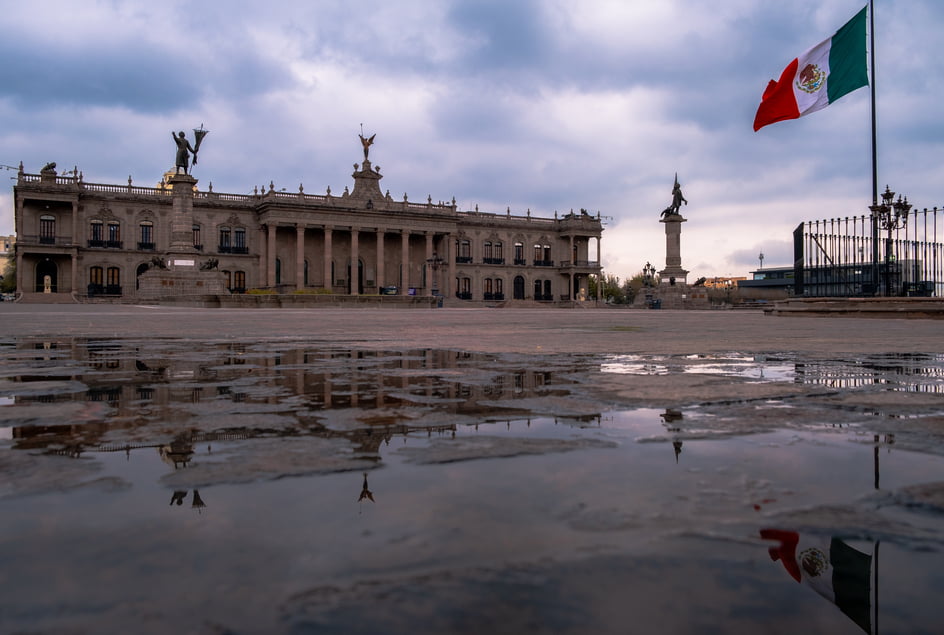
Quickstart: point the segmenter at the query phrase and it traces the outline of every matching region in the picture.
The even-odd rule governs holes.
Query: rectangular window
[[[109,267],[107,270],[107,286],[116,286],[120,285],[120,269],[117,267]]]
[[[243,228],[234,228],[234,242],[233,249],[234,253],[248,253],[246,242],[246,230]]]
[[[98,221],[93,221],[90,226],[90,240],[93,242],[102,242],[104,239],[104,226],[102,222]]]
[[[153,244],[153,225],[150,223],[142,223],[140,226],[140,239],[141,243],[148,244]]]
[[[108,223],[108,242],[120,242],[120,225],[117,223]]]
[[[246,275],[245,271],[235,271],[234,274],[234,284],[233,291],[237,293],[244,293],[246,289]]]
[[[40,216],[40,243],[52,243],[55,241],[56,229],[56,222],[55,217],[47,215]]]
[[[198,224],[193,224],[192,227],[193,242],[193,246],[198,250],[202,250],[201,226]]]

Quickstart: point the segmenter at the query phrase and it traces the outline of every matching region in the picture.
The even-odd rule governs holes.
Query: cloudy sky
[[[683,208],[682,263],[691,276],[746,275],[765,253],[765,267],[791,263],[791,230],[803,220],[867,214],[872,194],[869,89],[860,89],[819,113],[752,131],[753,118],[763,89],[796,56],[833,33],[864,5],[864,0],[723,0],[368,0],[89,2],[3,2],[0,24],[0,163],[34,173],[51,160],[63,171],[77,166],[87,182],[156,184],[175,159],[171,131],[209,128],[193,175],[219,192],[246,193],[273,180],[276,189],[342,192],[362,154],[357,133],[377,134],[370,159],[383,170],[382,186],[396,198],[457,200],[460,209],[545,215],[585,208],[604,217],[603,264],[606,272],[626,279],[646,263],[665,266],[665,239],[658,213],[668,205],[676,171],[689,205]],[[943,205],[944,149],[944,61],[937,48],[944,7],[939,0],[877,0],[876,29],[879,178],[920,208]],[[13,233],[12,179],[0,194],[0,234]]]

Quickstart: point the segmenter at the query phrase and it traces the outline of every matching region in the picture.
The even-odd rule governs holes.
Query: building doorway
[[[513,299],[523,300],[525,297],[525,282],[523,276],[516,276],[513,281]]]
[[[47,259],[38,263],[36,267],[35,286],[35,291],[42,293],[54,293],[58,292],[57,275],[57,267],[53,261]]]

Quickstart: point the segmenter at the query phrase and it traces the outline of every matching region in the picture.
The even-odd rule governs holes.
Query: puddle
[[[937,599],[944,590],[944,460],[940,397],[944,359],[938,356],[866,356],[848,360],[801,360],[788,355],[704,357],[478,355],[437,349],[387,353],[317,347],[294,341],[249,342],[97,339],[0,342],[0,576],[6,581],[0,603],[0,631],[168,631],[186,623],[193,632],[483,632],[622,633],[629,622],[666,633],[765,632],[770,626],[812,633],[935,632],[943,621]],[[627,374],[628,390],[648,376],[688,386],[695,375],[747,385],[781,383],[804,392],[731,404],[699,398],[684,404],[629,408],[590,390],[602,377]]]

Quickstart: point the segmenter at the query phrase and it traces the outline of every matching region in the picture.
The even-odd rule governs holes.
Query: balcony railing
[[[552,260],[534,260],[533,263],[534,266],[553,267],[555,262]]]
[[[470,264],[474,261],[473,260],[471,256],[456,256],[456,264]]]
[[[137,249],[145,251],[151,251],[155,249],[155,242],[137,242]]]
[[[504,258],[496,258],[483,258],[483,264],[502,265],[504,264]]]
[[[504,300],[504,293],[484,293],[484,300]]]
[[[526,259],[522,258],[515,258],[513,262],[514,265],[518,265],[522,266],[527,265],[527,263]]]
[[[248,247],[244,246],[218,245],[217,253],[226,254],[248,254]]]
[[[472,296],[471,292],[458,292],[457,291],[456,296],[458,299],[467,300],[471,300]]]

